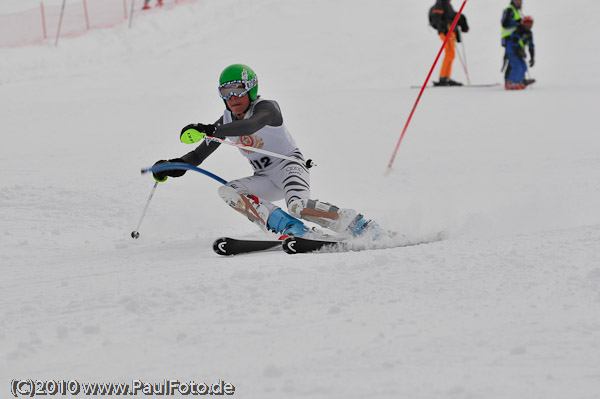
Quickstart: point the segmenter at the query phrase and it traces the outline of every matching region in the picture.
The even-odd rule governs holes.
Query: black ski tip
[[[213,249],[216,254],[227,256],[263,251],[280,247],[282,242],[278,240],[246,239],[236,239],[228,237],[220,237],[213,242]]]
[[[282,248],[286,253],[291,254],[306,253],[324,250],[334,251],[340,249],[343,244],[343,241],[337,241],[317,239],[313,239],[301,237],[290,236],[283,241]]]
[[[292,236],[288,236],[283,242],[282,247],[284,251],[288,254],[296,254],[297,252],[295,248],[295,246],[297,242],[296,237]]]
[[[224,237],[223,237],[216,239],[213,243],[213,251],[217,254],[225,256],[230,256],[234,254],[228,252],[227,247],[228,238]]]

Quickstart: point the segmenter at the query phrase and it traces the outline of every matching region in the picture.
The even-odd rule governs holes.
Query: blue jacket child
[[[506,41],[506,52],[509,62],[510,73],[509,73],[506,84],[506,89],[523,89],[532,82],[525,79],[525,74],[527,70],[525,47],[528,47],[530,57],[529,66],[533,66],[535,62],[535,54],[533,36],[531,29],[533,24],[533,17],[527,16],[522,19],[522,23],[518,25]]]

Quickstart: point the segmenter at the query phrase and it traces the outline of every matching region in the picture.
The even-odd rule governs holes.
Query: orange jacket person
[[[461,86],[462,84],[451,79],[452,66],[455,54],[455,41],[460,42],[461,40],[460,31],[467,33],[469,29],[465,15],[461,14],[458,23],[459,30],[455,29],[450,38],[447,42],[445,48],[444,58],[440,72],[440,77],[439,82],[433,82],[437,86]],[[435,4],[430,10],[430,20],[431,24],[437,31],[442,41],[444,41],[449,31],[453,21],[457,14],[450,4],[450,0],[437,0]]]

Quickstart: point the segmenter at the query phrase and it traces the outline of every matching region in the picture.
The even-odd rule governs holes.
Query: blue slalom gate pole
[[[157,165],[147,168],[142,169],[141,172],[143,174],[149,173],[158,172],[169,170],[175,170],[180,169],[191,170],[205,175],[217,181],[222,184],[227,184],[227,181],[216,175],[208,171],[192,165],[184,163],[169,163],[165,164],[161,164]]]

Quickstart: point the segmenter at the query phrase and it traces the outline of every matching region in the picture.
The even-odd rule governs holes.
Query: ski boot
[[[448,78],[447,79],[447,86],[463,86],[463,84],[452,79]]]
[[[290,203],[289,210],[292,215],[301,219],[310,221],[339,234],[355,237],[360,236],[367,231],[371,233],[383,232],[379,225],[371,220],[365,218],[352,209],[341,209],[333,205],[317,200],[309,200],[296,200]]]
[[[385,230],[372,220],[365,218],[362,214],[358,214],[347,227],[346,233],[354,237],[365,237],[370,240],[391,239],[397,237],[398,233],[390,230]]]
[[[507,81],[505,85],[505,90],[522,90],[526,88],[526,85],[521,83],[509,81]]]
[[[230,206],[235,210],[248,218],[252,222],[261,228],[265,232],[270,231],[286,235],[302,236],[309,229],[299,220],[289,215],[279,208],[277,208],[271,212],[268,207],[259,200],[259,198],[253,195],[245,195],[241,194],[233,188],[228,186],[221,186],[218,191],[220,197]]]
[[[299,237],[305,234],[308,230],[306,226],[299,220],[291,216],[279,208],[278,208],[272,212],[267,221],[267,228],[272,231],[278,233],[282,234],[282,236],[287,236],[291,235]]]
[[[299,199],[291,202],[288,207],[289,211],[292,216],[318,224],[320,226],[341,234],[350,223],[356,215],[356,211],[349,209],[341,209],[331,204],[317,200],[305,199]]]
[[[446,77],[440,77],[439,81],[437,82],[433,81],[434,86],[462,86],[463,84]]]

